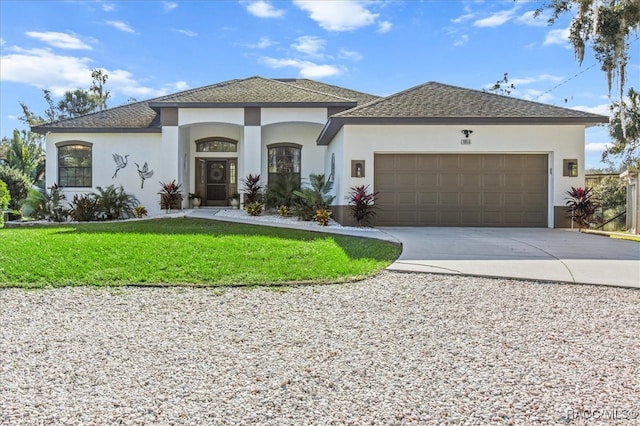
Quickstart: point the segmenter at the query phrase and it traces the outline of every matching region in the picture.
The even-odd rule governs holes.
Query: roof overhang
[[[149,102],[148,106],[157,111],[163,108],[330,108],[334,107],[351,108],[357,106],[357,102],[351,101],[336,101],[334,102]]]
[[[43,135],[50,133],[161,133],[162,129],[158,127],[148,128],[100,128],[66,127],[68,128],[62,127],[35,126],[31,128],[32,131]]]
[[[582,125],[589,127],[599,124],[605,124],[609,122],[609,118],[605,116],[592,115],[588,117],[330,117],[317,139],[316,143],[319,145],[328,145],[344,125]]]

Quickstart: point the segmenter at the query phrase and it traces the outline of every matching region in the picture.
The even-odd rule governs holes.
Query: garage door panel
[[[459,175],[457,174],[444,173],[439,175],[439,186],[442,188],[457,188],[459,185]]]
[[[468,226],[547,226],[548,182],[547,154],[376,154],[374,158],[374,190],[379,192],[377,204],[378,208],[376,219],[377,225]]]
[[[399,168],[396,165],[396,156],[390,155],[378,155],[375,159],[375,167],[377,172],[391,171],[394,172]]]
[[[395,167],[399,170],[414,170],[418,169],[418,158],[415,156],[398,156],[396,162]]]
[[[460,194],[457,192],[441,192],[439,198],[439,204],[446,208],[446,207],[459,206],[460,204]]]
[[[402,187],[407,187],[414,188],[418,186],[418,175],[414,173],[403,172],[403,173],[398,174],[396,180],[396,184]]]
[[[503,181],[504,176],[500,174],[486,174],[482,175],[481,186],[486,189],[491,188],[499,188],[505,185]]]
[[[415,158],[417,159],[416,164],[416,168],[419,170],[436,170],[439,166],[437,157],[433,156],[420,155],[416,155]]]
[[[474,208],[474,210],[483,205],[482,194],[475,192],[467,192],[461,194],[461,203],[463,206],[470,207]]]
[[[522,193],[516,193],[510,192],[504,194],[504,204],[507,206],[520,206],[523,204],[524,198],[524,194]]]
[[[444,170],[457,170],[459,167],[459,162],[460,160],[459,156],[453,155],[442,155],[437,157],[439,159],[438,164],[438,168]]]
[[[400,192],[402,193],[398,193],[396,198],[398,206],[407,206],[405,205],[413,206],[417,204],[418,202],[418,198],[419,194],[414,192],[406,193],[408,192]]]
[[[460,179],[461,183],[464,188],[481,188],[483,184],[482,174],[478,173],[465,173],[460,175]]]
[[[482,156],[482,162],[484,170],[499,170],[504,168],[504,155],[490,155],[488,156]]]
[[[438,193],[436,192],[421,192],[419,195],[419,203],[420,207],[427,208],[437,205],[438,199]]]
[[[397,188],[396,179],[396,175],[392,173],[381,172],[376,174],[375,178],[376,184],[376,188],[380,191],[384,191],[387,189],[395,190]]]
[[[438,183],[438,174],[434,172],[429,172],[422,174],[418,174],[418,182],[421,187],[435,187]]]

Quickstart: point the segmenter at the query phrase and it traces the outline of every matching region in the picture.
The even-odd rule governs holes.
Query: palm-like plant
[[[183,197],[181,189],[181,184],[177,184],[174,180],[168,183],[164,183],[160,182],[161,188],[159,195],[161,195],[161,208],[164,208],[167,212],[173,208],[180,208],[183,200]]]
[[[566,211],[571,214],[572,220],[577,224],[580,229],[587,228],[592,224],[599,222],[595,215],[596,211],[600,206],[593,198],[593,188],[572,187],[569,191],[565,192],[570,196],[566,200]]]
[[[134,208],[140,203],[134,195],[126,193],[122,185],[118,186],[111,185],[105,188],[96,187],[97,193],[90,194],[97,200],[98,213],[102,214],[106,220],[123,219],[134,217]]]
[[[309,185],[299,190],[294,191],[296,198],[294,202],[294,210],[299,219],[307,221],[312,220],[318,209],[327,209],[336,197],[328,194],[333,190],[333,182],[330,180],[325,180],[324,174],[309,174]]]
[[[368,185],[362,185],[360,186],[352,187],[349,196],[347,197],[350,210],[352,215],[357,222],[359,226],[361,226],[369,221],[375,215],[374,206],[378,192],[372,193],[368,192]]]
[[[289,208],[293,205],[294,195],[295,191],[300,189],[300,185],[298,180],[294,175],[287,173],[279,173],[269,178],[269,182],[266,187],[264,198],[265,204],[267,208],[279,208],[283,206]]]
[[[245,206],[256,202],[261,202],[261,194],[263,187],[260,181],[260,175],[255,175],[249,174],[246,179],[242,179],[244,195],[244,200]]]

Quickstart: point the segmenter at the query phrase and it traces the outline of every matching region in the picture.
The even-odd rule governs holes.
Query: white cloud
[[[553,95],[550,94],[541,90],[529,88],[529,89],[520,90],[516,89],[514,93],[519,97],[523,99],[537,102],[548,103],[554,99]]]
[[[187,82],[183,81],[178,81],[168,86],[171,88],[180,91],[184,91],[189,89],[190,87]]]
[[[315,21],[324,29],[328,31],[350,31],[374,24],[379,15],[371,12],[365,7],[363,2],[346,0],[342,1],[306,0],[294,0],[294,4],[299,8],[309,13],[310,18]],[[390,23],[385,23],[383,27],[390,27]]]
[[[182,34],[189,37],[197,37],[198,35],[199,34],[190,30],[182,29],[174,29],[174,31]]]
[[[563,80],[563,77],[559,76],[555,76],[550,74],[543,74],[531,77],[521,78],[517,78],[509,79],[509,83],[513,84],[517,87],[521,85],[525,85],[537,83],[542,82],[559,82]]]
[[[257,43],[251,44],[247,44],[244,46],[254,49],[264,49],[276,44],[276,43],[269,38],[267,37],[261,37]]]
[[[290,46],[295,50],[306,55],[314,57],[322,57],[322,51],[325,49],[326,41],[318,37],[312,36],[302,36],[297,38],[296,43]]]
[[[383,21],[379,23],[378,26],[377,32],[382,34],[390,31],[392,27],[392,23],[388,21]]]
[[[579,105],[571,107],[569,108],[590,113],[602,115],[607,116],[611,116],[611,104],[602,104],[591,107]]]
[[[105,25],[106,24],[115,28],[123,32],[134,33],[135,33],[135,30],[134,30],[127,24],[121,21],[105,21]]]
[[[591,143],[586,143],[585,146],[585,152],[598,152],[602,153],[605,150],[611,145],[610,143],[602,142],[595,142]]]
[[[94,67],[92,59],[87,57],[77,57],[55,54],[49,49],[24,49],[17,47],[12,47],[9,54],[1,55],[2,69],[1,80],[25,84],[36,88],[50,90],[54,96],[62,96],[65,91],[80,88],[88,88],[91,84],[91,71]],[[122,70],[105,70],[109,77],[108,82],[108,88],[114,95],[119,94],[136,97],[148,97],[159,96],[170,92],[163,90],[159,90],[143,86],[134,78],[130,72]]]
[[[475,21],[473,25],[476,27],[496,27],[502,25],[511,19],[514,15],[518,7],[516,7],[510,10],[501,11],[494,14],[485,18],[479,19]]]
[[[469,39],[469,36],[466,34],[462,34],[458,39],[454,41],[453,45],[457,47],[460,46],[461,46],[467,43]]]
[[[92,47],[85,43],[77,37],[66,33],[56,32],[39,32],[31,31],[26,33],[27,36],[41,41],[51,46],[71,50],[92,50]]]
[[[51,90],[56,95],[61,95],[67,90],[72,90],[79,87],[88,87],[91,83],[91,59],[86,57],[77,57],[55,54],[49,49],[25,49],[13,47],[10,53],[1,57],[2,67],[2,73],[0,77],[3,81],[9,81],[27,84],[38,88]]]
[[[258,1],[245,2],[246,8],[249,13],[257,17],[264,18],[275,18],[282,17],[285,13],[285,11],[281,9],[276,9],[270,2],[263,0],[256,0]]]
[[[465,13],[457,18],[451,20],[452,23],[459,23],[467,21],[476,17],[476,14],[472,12],[471,8],[469,6],[465,6],[464,11]]]
[[[176,2],[170,1],[164,1],[163,3],[163,7],[165,11],[170,11],[175,9],[179,6],[178,5]]]
[[[104,2],[100,2],[100,3],[102,7],[103,11],[107,12],[111,12],[115,10],[116,8],[115,4],[114,3]]]
[[[332,76],[342,74],[344,70],[342,68],[332,65],[321,65],[308,61],[303,61],[292,59],[279,59],[267,57],[264,57],[263,60],[266,65],[272,68],[286,68],[288,67],[297,68],[301,77],[306,78],[314,79]]]
[[[569,40],[570,28],[564,29],[558,29],[550,30],[545,37],[543,44],[543,46],[553,45],[556,44],[561,45],[565,45],[565,47],[569,48]]]
[[[341,59],[346,59],[350,60],[357,61],[361,60],[363,58],[361,54],[359,52],[355,51],[351,51],[344,48],[341,48],[338,55]]]
[[[515,19],[515,22],[521,24],[529,26],[547,26],[550,16],[543,13],[539,15],[535,16],[535,11],[529,11]]]

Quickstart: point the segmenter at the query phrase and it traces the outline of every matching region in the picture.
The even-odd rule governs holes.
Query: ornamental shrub
[[[4,227],[4,213],[8,208],[11,198],[7,185],[4,181],[0,180],[0,228]]]
[[[363,185],[350,188],[351,192],[347,198],[350,210],[352,215],[357,222],[359,226],[368,223],[371,218],[375,215],[374,206],[377,196],[377,192],[372,193],[368,192],[368,186]]]
[[[566,212],[571,215],[572,220],[578,225],[579,229],[588,228],[593,224],[598,223],[598,219],[595,214],[597,210],[600,206],[593,197],[593,188],[588,187],[586,188],[577,187],[579,188],[572,187],[571,190],[566,192],[569,196],[566,200]]]
[[[14,167],[0,164],[0,180],[4,181],[9,191],[11,198],[8,208],[15,211],[20,211],[22,203],[27,197],[32,186],[32,183],[27,175]]]

